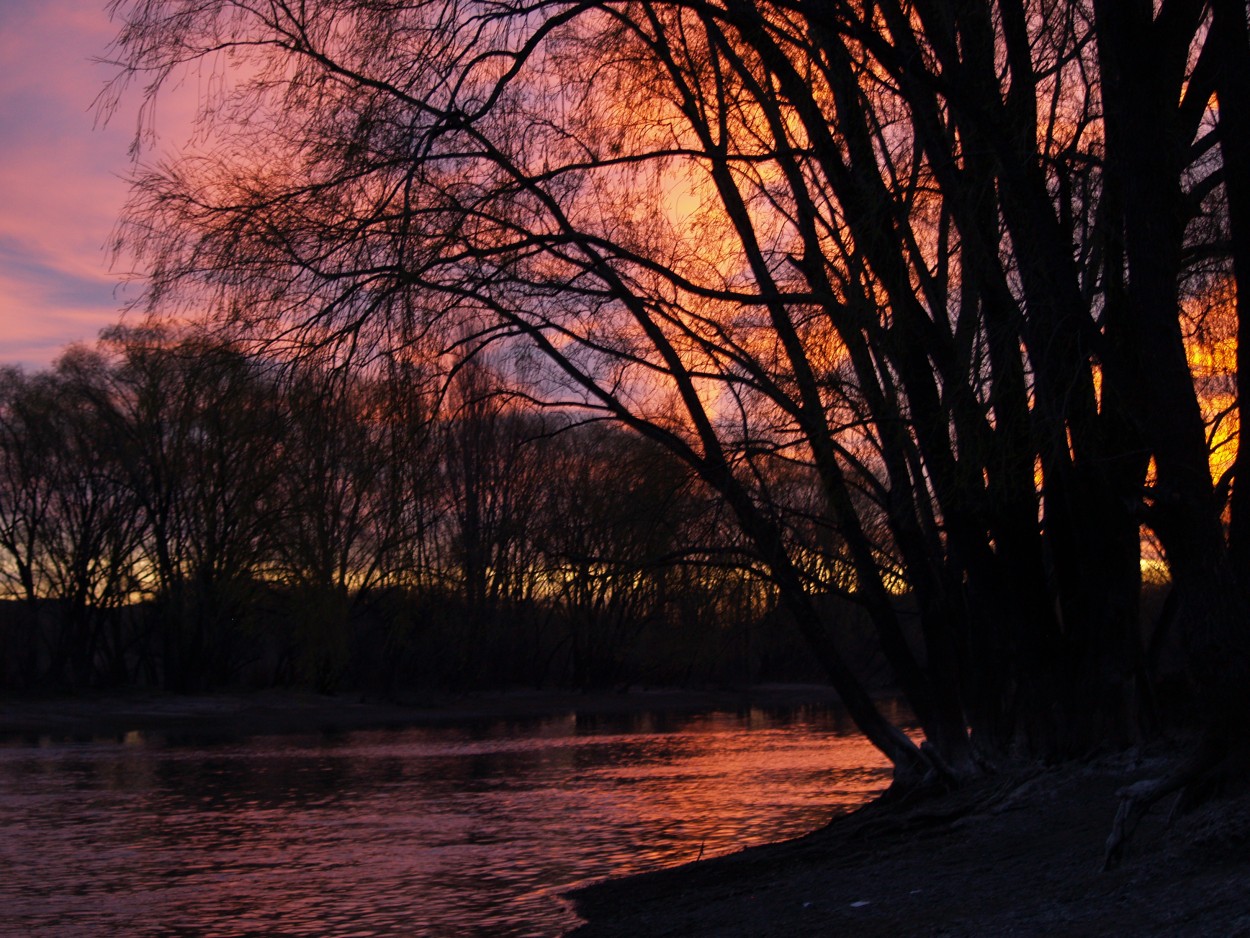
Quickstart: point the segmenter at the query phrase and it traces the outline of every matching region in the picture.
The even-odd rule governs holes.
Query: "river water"
[[[0,744],[0,933],[7,935],[101,936],[556,936],[579,923],[561,892],[598,879],[672,865],[802,834],[869,798],[889,781],[885,763],[839,712],[824,707],[798,710],[616,717],[563,716],[536,720],[355,732],[326,736],[268,736],[225,742],[199,742],[132,733],[121,739],[70,742],[48,739]]]

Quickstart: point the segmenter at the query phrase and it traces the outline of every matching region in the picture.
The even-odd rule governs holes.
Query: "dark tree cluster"
[[[343,369],[312,354],[281,364],[218,336],[119,326],[93,347],[74,347],[46,372],[0,371],[0,686],[11,689],[155,686],[184,691],[226,686],[300,685],[328,692],[346,686],[388,694],[415,687],[498,687],[522,684],[605,688],[634,682],[735,681],[812,676],[795,645],[776,638],[774,592],[745,559],[739,536],[684,468],[665,451],[609,426],[539,413],[504,392],[490,363],[466,362],[437,385],[412,363],[392,360],[367,371]]]

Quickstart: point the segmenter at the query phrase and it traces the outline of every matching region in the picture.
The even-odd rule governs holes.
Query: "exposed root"
[[[1170,773],[1162,777],[1138,781],[1117,791],[1120,802],[1105,848],[1102,871],[1110,871],[1118,866],[1139,823],[1159,801],[1174,793],[1181,793],[1171,815],[1185,809],[1188,795],[1213,777],[1227,757],[1227,746],[1208,733],[1199,744],[1193,754]]]
[[[919,747],[930,767],[925,779],[925,784],[931,786],[943,786],[949,790],[953,790],[987,775],[982,767],[970,760],[957,763],[948,762],[930,742],[926,741]]]
[[[1040,775],[1029,772],[1000,777],[979,776],[975,779],[967,779],[959,786],[934,785],[886,795],[859,812],[855,838],[867,840],[904,836],[920,831],[935,831],[957,825],[969,817],[996,813],[1023,789],[1033,785]],[[839,821],[843,830],[850,828],[844,821]]]
[[[883,803],[898,805],[919,800],[923,800],[957,791],[992,774],[985,766],[969,760],[953,763],[944,758],[937,748],[926,741],[919,746],[919,758],[912,764],[905,766],[896,765],[891,785],[877,800]]]
[[[1190,780],[1178,773],[1166,777],[1141,781],[1120,789],[1117,793],[1120,803],[1105,848],[1102,870],[1108,871],[1117,867],[1122,860],[1127,846],[1139,823],[1159,800],[1184,787]]]

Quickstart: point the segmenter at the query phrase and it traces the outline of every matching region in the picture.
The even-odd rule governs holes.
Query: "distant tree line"
[[[302,685],[326,692],[349,686],[388,694],[417,685],[460,688],[522,684],[604,688],[636,682],[745,681],[818,676],[803,651],[778,627],[775,591],[753,566],[733,525],[688,470],[662,448],[610,425],[541,412],[509,393],[489,363],[468,360],[438,382],[422,365],[393,358],[370,369],[345,369],[316,354],[280,363],[218,336],[159,328],[117,328],[92,347],[74,347],[47,371],[0,370],[0,687],[10,690],[147,685],[185,691],[233,685]]]

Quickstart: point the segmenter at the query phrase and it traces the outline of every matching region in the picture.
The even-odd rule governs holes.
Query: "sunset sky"
[[[93,103],[111,69],[91,62],[92,57],[104,55],[114,29],[104,10],[104,0],[3,0],[0,4],[0,206],[0,364],[48,365],[68,342],[94,338],[100,329],[117,321],[127,294],[120,288],[121,270],[111,270],[105,247],[126,195],[125,175],[129,170],[128,146],[135,126],[136,100],[130,100],[105,129],[98,128]]]

